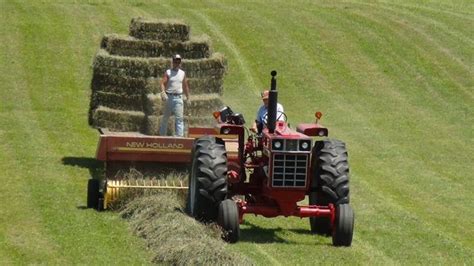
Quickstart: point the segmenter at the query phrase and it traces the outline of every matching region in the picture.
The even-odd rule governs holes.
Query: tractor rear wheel
[[[239,220],[239,214],[237,206],[235,202],[230,199],[226,199],[219,204],[217,221],[218,225],[222,227],[224,233],[222,238],[227,242],[234,243],[238,241],[240,235]]]
[[[334,246],[351,246],[352,241],[353,237],[354,219],[354,214],[353,210],[349,204],[341,204],[336,207],[335,226],[332,235],[332,241]]]
[[[349,171],[348,156],[345,143],[338,140],[328,140],[317,141],[313,149],[312,156],[312,164],[313,178],[311,188],[311,192],[309,196],[309,203],[312,205],[327,205],[330,203],[337,205],[349,203]],[[310,217],[311,232],[323,235],[331,235],[331,227],[329,218],[323,217]]]
[[[99,180],[95,179],[89,179],[88,181],[87,200],[87,208],[92,208],[97,209],[99,201],[100,193],[99,188],[100,190],[100,184]]]
[[[224,200],[227,195],[227,157],[224,142],[218,138],[206,136],[198,139],[195,142],[189,181],[189,185],[187,203],[187,210],[189,214],[199,220],[207,222],[216,220],[219,203]]]

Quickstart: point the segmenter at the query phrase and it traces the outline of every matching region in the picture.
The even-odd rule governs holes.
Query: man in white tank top
[[[173,56],[171,69],[166,70],[161,80],[160,86],[161,90],[161,99],[165,102],[165,106],[160,126],[160,135],[166,135],[169,117],[174,114],[175,118],[175,136],[184,137],[184,126],[183,115],[184,111],[183,94],[184,93],[186,97],[186,101],[189,102],[189,85],[184,71],[180,69],[181,59],[181,55],[177,54]]]

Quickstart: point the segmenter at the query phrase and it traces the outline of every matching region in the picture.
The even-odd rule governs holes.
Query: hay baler
[[[214,128],[204,128],[196,127],[188,129],[188,137],[158,136],[147,135],[136,132],[114,132],[104,128],[98,128],[100,136],[96,154],[96,160],[104,162],[104,172],[105,178],[102,180],[91,178],[88,183],[87,207],[102,210],[109,208],[113,202],[117,201],[124,192],[134,189],[148,189],[171,190],[186,192],[188,183],[181,180],[169,180],[157,178],[129,177],[129,169],[135,169],[145,172],[149,171],[157,173],[164,165],[184,168],[188,166],[191,162],[192,147],[195,139],[204,136],[213,136],[224,140],[230,162],[239,160],[237,153],[238,139],[236,135],[228,135],[219,134],[219,130]]]
[[[227,149],[227,140],[214,136],[204,136],[196,139],[192,147],[187,209],[189,214],[202,221],[216,221],[225,231],[224,239],[229,242],[237,242],[241,233],[239,226],[245,214],[253,214],[268,217],[284,216],[309,217],[311,232],[332,237],[333,246],[351,246],[354,223],[354,214],[349,202],[349,172],[348,157],[345,144],[338,140],[322,139],[313,143],[313,137],[321,137],[328,136],[328,130],[319,124],[321,113],[316,113],[316,123],[301,124],[294,130],[290,129],[286,121],[277,121],[277,108],[276,71],[272,71],[271,87],[269,101],[267,123],[256,135],[251,135],[245,140],[245,128],[240,117],[236,117],[227,107],[215,116],[227,123],[219,123],[218,130],[221,135],[238,136],[237,145],[237,154],[232,155]],[[307,195],[310,204],[298,205]]]

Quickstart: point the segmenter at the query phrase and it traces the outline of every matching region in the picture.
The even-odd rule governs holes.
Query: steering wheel
[[[283,121],[286,122],[287,122],[288,118],[287,120],[287,115],[283,112],[277,112],[276,122],[277,121],[279,121],[283,116]],[[263,117],[262,121],[265,127],[267,127],[268,113],[268,111]]]

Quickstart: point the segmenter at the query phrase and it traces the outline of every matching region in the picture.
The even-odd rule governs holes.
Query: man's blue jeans
[[[160,126],[160,135],[164,136],[167,135],[168,120],[171,115],[175,115],[175,135],[182,137],[184,136],[184,129],[183,112],[184,106],[183,102],[182,95],[176,95],[168,94],[168,100],[167,100]]]

